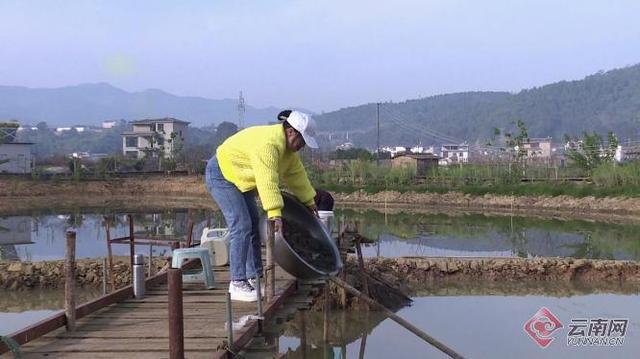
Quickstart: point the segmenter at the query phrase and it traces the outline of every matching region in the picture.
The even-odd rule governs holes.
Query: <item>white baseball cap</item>
[[[319,147],[314,136],[315,136],[316,123],[309,115],[301,112],[296,111],[292,111],[286,120],[293,128],[300,132],[307,146],[315,149]]]

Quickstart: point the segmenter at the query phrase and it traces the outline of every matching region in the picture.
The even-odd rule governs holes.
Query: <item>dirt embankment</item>
[[[365,266],[370,276],[379,280],[367,279],[372,296],[389,308],[396,309],[406,304],[399,295],[390,295],[389,285],[411,296],[422,295],[527,295],[533,294],[562,296],[602,292],[613,293],[640,293],[640,262],[630,261],[561,258],[537,258],[533,259],[511,258],[442,258],[404,257],[402,258],[371,258],[367,260]],[[368,307],[356,297],[349,295],[344,296],[336,286],[330,285],[332,307],[345,307],[351,309],[365,309]],[[364,287],[361,272],[351,257],[345,265],[345,279],[357,289],[364,291]],[[322,309],[322,297],[318,297],[314,305],[314,309]]]
[[[480,196],[474,196],[457,192],[451,192],[442,194],[434,193],[426,193],[386,191],[373,194],[360,191],[348,194],[336,194],[335,198],[337,202],[344,204],[354,204],[358,205],[367,204],[379,207],[399,205],[412,206],[447,206],[472,209],[490,209],[514,211],[543,211],[556,212],[560,211],[576,213],[627,214],[640,214],[640,199],[619,197],[609,198],[601,198],[589,197],[577,198],[563,195],[554,197],[548,196],[511,196],[487,194]]]
[[[64,286],[64,261],[60,260],[56,261],[28,262],[0,262],[0,288],[11,290],[20,290],[34,288],[56,288]],[[103,278],[103,268],[102,259],[83,259],[76,262],[76,284],[83,286],[101,286]],[[131,274],[130,265],[128,259],[114,258],[114,274],[116,287],[120,288],[126,285],[130,284]],[[153,265],[153,270],[156,274],[166,263],[166,258],[154,258]],[[148,275],[148,263],[144,268]]]
[[[168,175],[150,175],[104,180],[35,180],[11,177],[0,177],[0,212],[33,207],[40,205],[50,206],[53,199],[58,205],[107,206],[119,205],[128,206],[158,206],[162,208],[172,205],[186,205],[190,208],[216,208],[206,189],[203,176]],[[336,202],[341,205],[364,205],[368,207],[384,208],[385,206],[422,207],[428,206],[451,207],[472,210],[520,211],[561,212],[570,214],[633,215],[640,214],[640,199],[619,197],[611,198],[599,198],[591,197],[577,198],[566,196],[514,196],[494,195],[472,196],[457,192],[452,192],[443,194],[387,191],[371,194],[361,191],[351,193],[334,193]]]

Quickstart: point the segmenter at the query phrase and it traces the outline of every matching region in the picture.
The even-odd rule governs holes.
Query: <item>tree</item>
[[[519,162],[526,157],[527,153],[526,149],[524,148],[524,144],[529,141],[528,130],[524,122],[519,118],[515,123],[518,130],[518,134],[514,136],[514,134],[510,132],[505,133],[505,139],[506,145],[509,149],[514,149],[513,155],[513,159]],[[494,134],[499,132],[494,129]]]
[[[619,144],[619,140],[613,132],[609,132],[607,138],[607,143],[604,142],[602,138],[598,133],[594,132],[590,134],[584,131],[582,139],[575,138],[565,135],[565,140],[569,148],[565,152],[566,156],[582,168],[590,172],[595,168],[602,164],[612,162]]]
[[[221,144],[229,137],[237,132],[238,128],[236,124],[229,122],[224,121],[219,124],[216,129],[215,140],[215,145],[216,147]]]

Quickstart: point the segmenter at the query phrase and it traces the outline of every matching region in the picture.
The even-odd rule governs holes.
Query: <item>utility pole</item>
[[[380,103],[377,103],[377,154],[376,159],[378,168],[380,165],[380,120],[379,115]]]
[[[240,91],[239,97],[239,101],[237,106],[238,114],[238,129],[241,130],[244,126],[244,118],[246,109],[245,102],[242,91]]]

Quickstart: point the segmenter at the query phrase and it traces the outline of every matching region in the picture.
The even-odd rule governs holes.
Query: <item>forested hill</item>
[[[564,81],[511,94],[504,92],[473,92],[442,95],[396,103],[384,103],[380,105],[381,145],[410,144],[436,144],[453,140],[465,140],[471,143],[483,142],[493,136],[494,128],[511,129],[513,120],[522,119],[528,128],[530,137],[542,137],[551,136],[558,141],[566,134],[578,135],[583,131],[597,131],[603,133],[611,130],[617,133],[621,139],[640,137],[640,64],[629,67],[598,73],[576,81]],[[334,142],[345,139],[335,134],[349,132],[349,140],[359,145],[374,147],[376,142],[376,104],[366,104],[316,116],[320,130],[334,133],[332,137]]]
[[[35,125],[40,122],[46,122],[51,127],[57,127],[79,125],[100,125],[102,121],[123,119],[127,120],[172,117],[191,122],[192,126],[198,127],[216,125],[224,121],[236,122],[238,117],[237,109],[238,99],[224,99],[218,100],[199,97],[178,96],[159,90],[147,90],[139,92],[128,92],[105,83],[97,83],[57,88],[31,88],[12,86],[0,86],[0,120],[14,119],[23,124]],[[280,109],[272,107],[258,108],[246,105],[245,121],[246,125],[264,124],[275,118]]]

